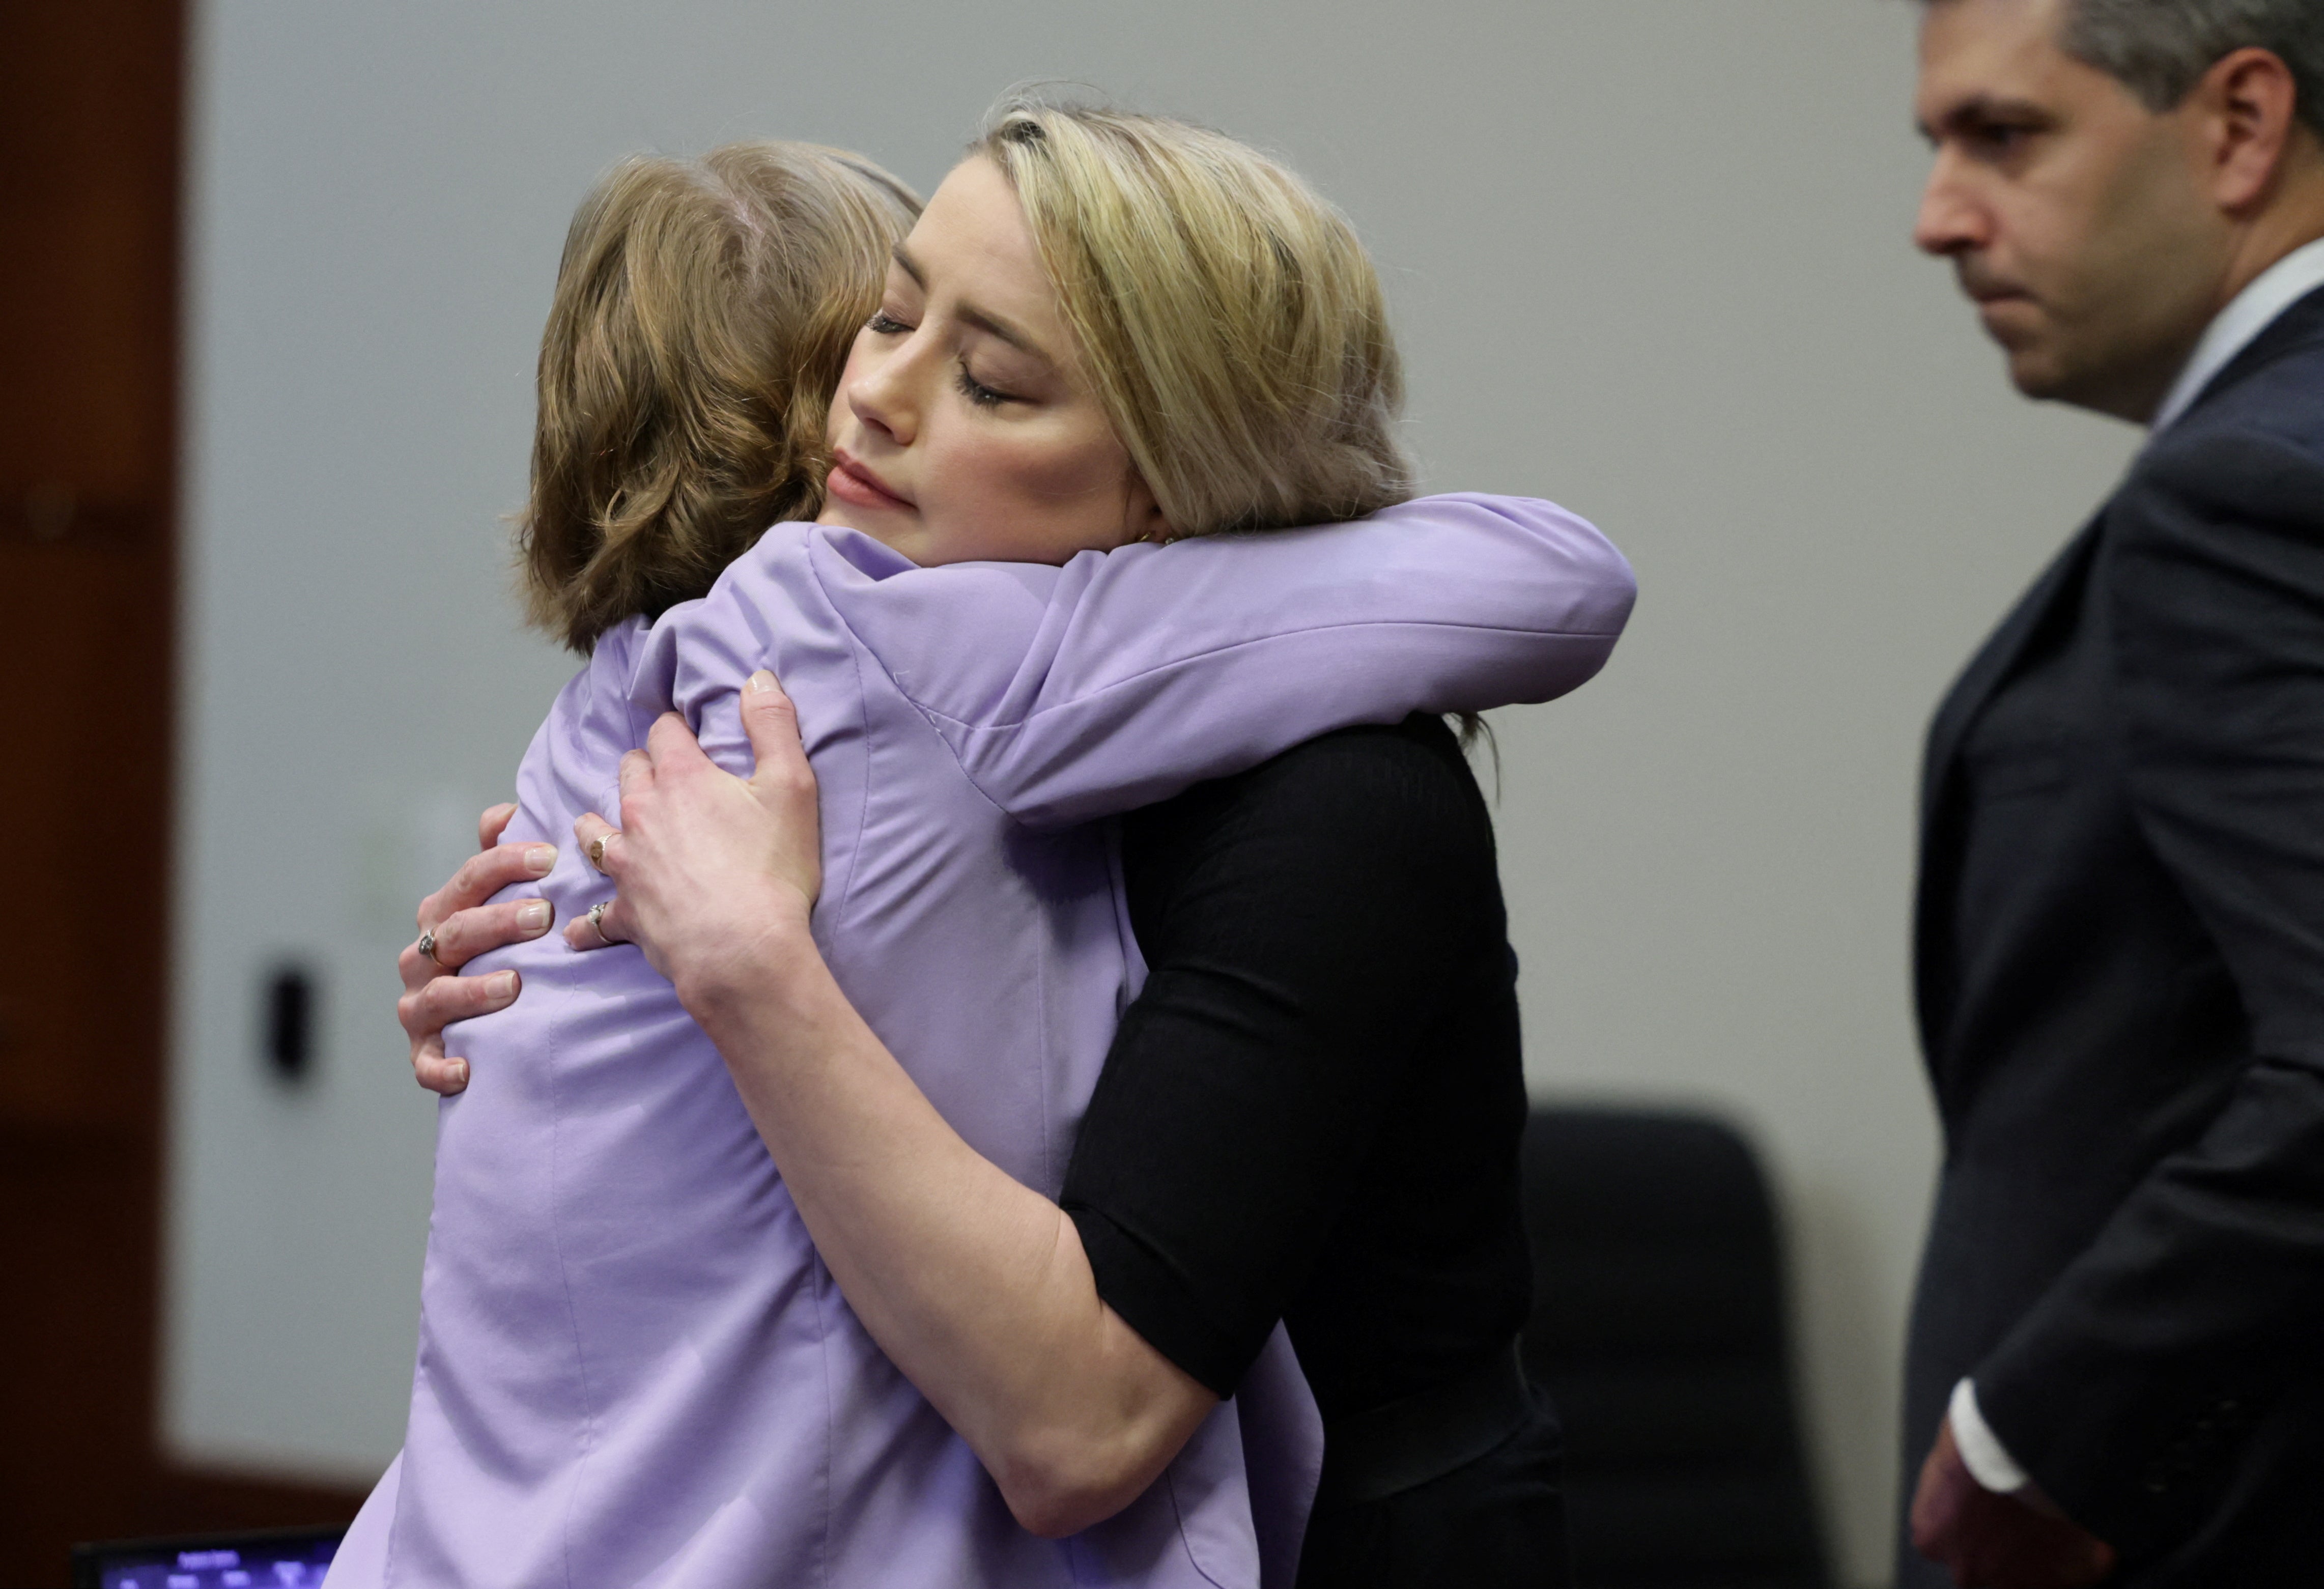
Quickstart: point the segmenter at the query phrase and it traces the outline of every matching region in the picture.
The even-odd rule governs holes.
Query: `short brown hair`
[[[2276,54],[2295,81],[2295,114],[2312,134],[2324,137],[2324,9],[2314,0],[2066,0],[2059,44],[2065,53],[2113,77],[2131,90],[2152,114],[2176,108],[2214,64],[2238,49],[2256,47]]]
[[[843,152],[792,142],[730,143],[696,160],[632,157],[607,171],[578,208],[568,232],[540,359],[530,493],[518,531],[529,620],[585,654],[611,624],[697,596],[772,522],[812,517],[821,507],[828,407],[855,332],[876,308],[888,256],[920,208],[912,191],[871,162]]]

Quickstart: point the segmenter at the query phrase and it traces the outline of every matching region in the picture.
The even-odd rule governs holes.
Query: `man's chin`
[[[2029,399],[2048,400],[2069,396],[2074,383],[2069,360],[2061,356],[2060,338],[2044,333],[2049,328],[2038,320],[2039,311],[2028,300],[2009,297],[1979,305],[1980,322],[1986,334],[2003,352],[2012,383],[2022,394]]]
[[[2011,380],[2017,391],[2027,399],[2048,401],[2066,396],[2071,383],[2053,360],[2043,358],[2035,351],[2005,348]]]
[[[2059,357],[2060,350],[2053,339],[2027,336],[2017,327],[2000,332],[1988,324],[1987,332],[2003,351],[2012,383],[2021,394],[2030,399],[2049,400],[2069,396],[2075,383],[2069,361]]]

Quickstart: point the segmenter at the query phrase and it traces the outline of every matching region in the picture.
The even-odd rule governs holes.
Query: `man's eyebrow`
[[[2001,124],[2048,126],[2057,119],[2050,111],[2032,100],[1975,93],[1948,106],[1933,124],[1925,119],[1916,120],[1916,129],[1924,139],[1933,143],[1943,134],[1969,126]]]

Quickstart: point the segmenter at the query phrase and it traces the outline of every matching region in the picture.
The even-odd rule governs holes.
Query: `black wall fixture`
[[[310,1076],[314,1064],[318,1010],[317,980],[310,967],[289,961],[270,971],[263,985],[263,1053],[270,1074],[281,1083],[295,1086]]]

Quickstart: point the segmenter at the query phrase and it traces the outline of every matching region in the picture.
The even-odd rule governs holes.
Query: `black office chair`
[[[1829,1574],[1805,1472],[1794,1408],[1779,1243],[1766,1185],[1748,1145],[1730,1128],[1705,1115],[1563,1106],[1535,1109],[1524,1144],[1525,1201],[1536,1265],[1536,1302],[1522,1344],[1527,1372],[1552,1395],[1566,1434],[1569,1527],[1579,1589],[1829,1589]]]

